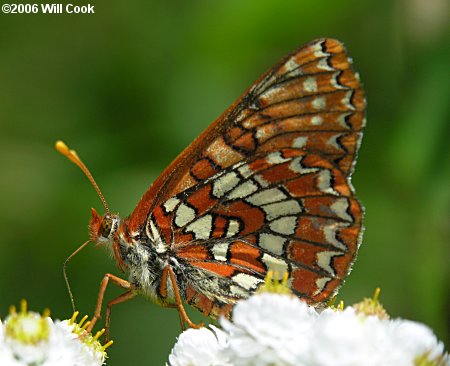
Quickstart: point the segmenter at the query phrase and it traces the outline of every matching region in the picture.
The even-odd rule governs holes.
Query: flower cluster
[[[9,315],[4,321],[0,321],[0,365],[5,366],[99,366],[103,364],[106,357],[105,349],[112,344],[112,340],[103,346],[98,340],[104,331],[100,331],[94,336],[86,332],[87,323],[85,323],[87,316],[76,323],[77,312],[71,319],[62,321],[57,320],[53,321],[49,316],[49,312],[45,310],[42,315],[35,312],[29,312],[25,301],[22,301],[19,313],[12,306]]]
[[[342,308],[328,308],[320,312],[291,295],[264,292],[257,294],[244,301],[240,302],[234,307],[232,321],[221,319],[222,330],[214,327],[195,330],[191,328],[180,335],[169,357],[170,366],[193,365],[199,366],[220,365],[249,365],[344,366],[391,366],[450,366],[450,358],[444,351],[444,346],[427,326],[419,323],[401,319],[390,320],[385,312],[376,300],[367,300],[352,307]]]

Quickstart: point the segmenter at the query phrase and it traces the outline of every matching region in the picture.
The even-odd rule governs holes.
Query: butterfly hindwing
[[[343,173],[327,160],[299,149],[283,149],[275,152],[261,153],[256,157],[239,162],[168,200],[154,211],[148,222],[148,227],[159,227],[166,242],[172,243],[173,251],[180,265],[185,268],[191,293],[199,293],[211,300],[226,304],[248,296],[262,283],[268,270],[276,271],[280,276],[286,271],[289,275],[289,283],[294,293],[311,303],[321,303],[335,293],[351,266],[358,246],[362,212]],[[199,295],[191,297],[198,302]]]

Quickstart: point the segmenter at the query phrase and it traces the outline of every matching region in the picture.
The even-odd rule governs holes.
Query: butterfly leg
[[[175,296],[176,304],[180,319],[180,323],[183,324],[181,329],[184,329],[184,323],[187,323],[190,328],[198,329],[204,326],[203,323],[197,324],[193,323],[189,318],[184,308],[177,283],[176,282],[175,274],[170,266],[166,266],[163,271],[162,279],[167,278],[167,274],[169,276]]]
[[[168,295],[167,290],[168,278],[169,274],[168,269],[164,269],[162,273],[160,284],[159,292],[162,298],[167,298]],[[179,306],[176,304],[165,302],[161,302],[160,305],[167,308],[172,308],[177,309],[179,317],[181,330],[183,331],[187,329],[186,328],[184,320],[181,314],[178,310]]]
[[[161,278],[159,291],[160,295],[164,298],[167,298],[168,293],[167,292],[167,287],[169,272],[167,266],[167,268],[163,270]],[[179,317],[180,322],[180,326],[182,331],[186,330],[186,328],[184,320],[181,313],[178,311],[179,307],[178,304],[166,303],[165,302],[160,304],[162,306],[168,308],[172,308],[177,309]]]
[[[125,302],[133,298],[137,295],[137,291],[131,290],[126,292],[114,299],[110,301],[107,305],[107,307],[105,315],[105,342],[109,341],[109,335],[110,319],[112,306],[121,303]]]
[[[118,277],[114,275],[107,273],[104,277],[101,283],[94,315],[89,325],[86,330],[89,332],[91,332],[97,320],[101,318],[101,311],[104,295],[108,284],[110,280],[116,285],[129,291],[116,298],[108,303],[108,307],[106,313],[106,319],[105,329],[108,333],[109,324],[110,320],[111,306],[126,301],[130,299],[136,295],[134,285],[129,282]]]
[[[179,316],[180,326],[182,331],[186,330],[186,327],[183,319],[179,311],[178,310],[178,306],[179,305],[175,304],[162,303],[160,304],[162,307],[169,308],[177,309],[178,314]]]

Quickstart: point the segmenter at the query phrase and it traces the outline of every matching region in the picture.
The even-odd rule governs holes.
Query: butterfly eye
[[[105,238],[108,238],[111,232],[112,226],[112,219],[105,217],[102,222],[101,224],[100,231],[101,235]]]

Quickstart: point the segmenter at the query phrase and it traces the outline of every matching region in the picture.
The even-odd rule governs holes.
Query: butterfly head
[[[93,207],[91,211],[92,216],[89,224],[90,240],[98,245],[106,244],[107,245],[113,243],[115,236],[121,220],[119,216],[115,214],[107,213],[102,216],[101,217]]]
[[[75,151],[70,149],[63,141],[57,141],[55,146],[58,151],[79,167],[89,180],[96,191],[99,197],[102,202],[106,212],[103,216],[100,216],[95,209],[92,209],[92,215],[89,226],[90,236],[90,240],[98,245],[105,244],[113,244],[113,242],[121,221],[119,216],[115,214],[111,214],[105,199],[101,191],[89,170],[79,157]]]

